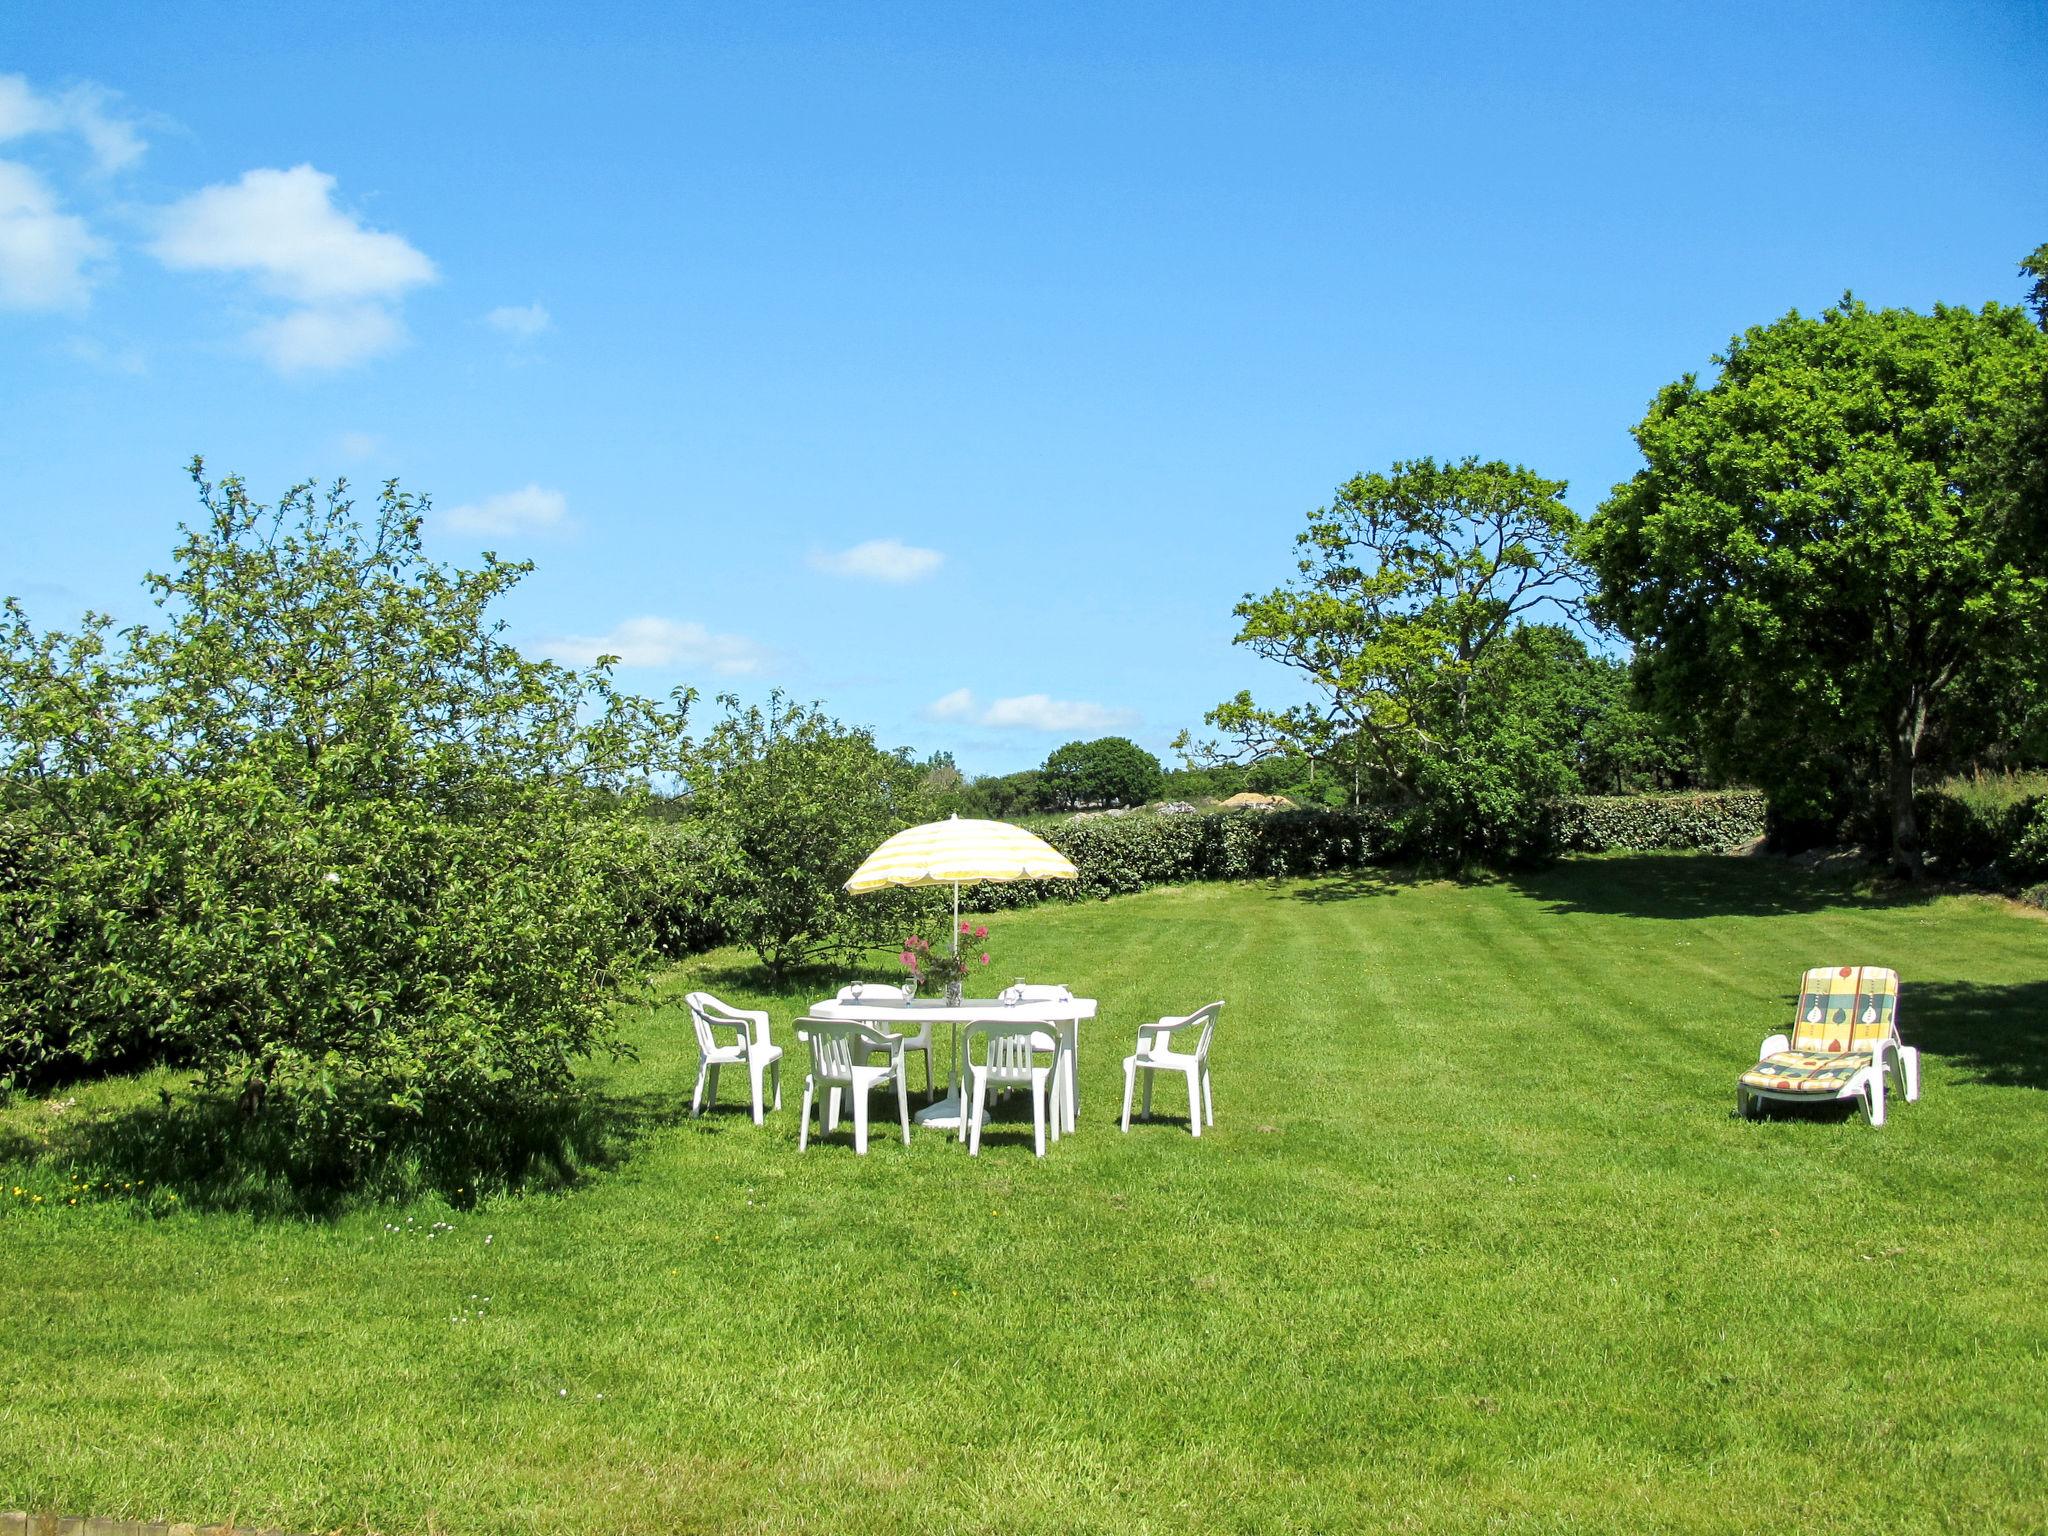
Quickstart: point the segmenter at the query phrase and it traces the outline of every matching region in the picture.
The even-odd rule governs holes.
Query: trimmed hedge
[[[2048,796],[2032,795],[2001,804],[1938,790],[1924,793],[1917,800],[1924,850],[1944,876],[2007,886],[2025,887],[2048,880]]]
[[[1557,803],[1556,845],[1560,851],[1586,852],[1685,849],[1708,850],[1735,848],[1763,835],[1767,800],[1759,790],[1710,793],[1571,798]]]
[[[1220,811],[1203,814],[1104,816],[1039,828],[1042,836],[1077,865],[1079,880],[981,885],[963,893],[963,905],[980,912],[1008,910],[1044,902],[1102,899],[1159,885],[1299,876],[1412,860],[1398,811],[1384,806],[1336,810]],[[1552,841],[1559,850],[1575,852],[1729,848],[1762,835],[1765,797],[1751,790],[1708,794],[1575,798],[1558,803]],[[691,828],[687,824],[652,828],[644,863],[623,875],[639,886],[645,917],[665,953],[678,956],[714,946],[724,938],[704,916],[690,860]]]

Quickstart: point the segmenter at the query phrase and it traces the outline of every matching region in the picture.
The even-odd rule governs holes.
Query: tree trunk
[[[1924,734],[1926,711],[1917,689],[1910,694],[1893,739],[1888,764],[1889,795],[1892,829],[1891,858],[1896,869],[1917,882],[1924,874],[1916,807],[1914,803],[1917,751]]]

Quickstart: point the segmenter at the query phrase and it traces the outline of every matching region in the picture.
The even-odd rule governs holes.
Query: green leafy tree
[[[927,766],[877,747],[869,731],[842,725],[814,705],[799,705],[776,693],[765,710],[721,695],[725,715],[696,748],[690,772],[693,843],[711,925],[754,952],[775,977],[801,964],[851,956],[901,937],[907,900],[882,894],[850,895],[842,884],[885,837],[928,817]]]
[[[1391,473],[1359,476],[1339,487],[1331,506],[1310,513],[1293,582],[1238,604],[1239,643],[1287,668],[1311,698],[1282,710],[1263,706],[1243,692],[1204,717],[1224,738],[1196,744],[1185,734],[1175,746],[1199,760],[1254,760],[1294,751],[1323,765],[1350,786],[1353,800],[1382,794],[1421,810],[1418,826],[1435,854],[1491,856],[1528,843],[1558,775],[1527,762],[1499,698],[1518,670],[1503,665],[1527,616],[1575,614],[1585,578],[1571,547],[1581,523],[1564,501],[1565,485],[1503,462],[1398,462]]]
[[[1046,809],[1050,803],[1040,769],[1028,769],[1006,775],[977,777],[960,791],[956,808],[960,815],[990,819],[1001,819],[1030,814]]]
[[[1843,790],[1884,807],[1895,864],[1917,874],[1922,859],[1913,790],[1929,765],[1969,756],[2025,715],[2039,688],[2048,623],[2048,529],[2042,507],[2013,482],[2013,441],[2041,388],[2048,341],[2016,307],[1873,311],[1850,299],[1814,318],[1795,313],[1733,339],[1710,386],[1689,375],[1661,391],[1635,435],[1646,466],[1613,493],[1591,525],[1584,547],[1601,580],[1596,608],[1638,646],[1638,665],[1663,716],[1698,729],[1712,769],[1762,786],[1783,815],[1824,814]]]
[[[1189,764],[1184,757],[1182,766],[1168,770],[1163,775],[1161,797],[1171,800],[1223,799],[1246,788],[1246,768],[1235,763]]]
[[[1106,737],[1086,742],[1070,742],[1054,750],[1043,765],[1043,785],[1052,803],[1068,810],[1083,806],[1130,806],[1144,804],[1159,794],[1163,773],[1157,758],[1125,737]]]
[[[2020,263],[2021,274],[2034,280],[2025,301],[2040,328],[2048,329],[2048,242],[2038,247]]]
[[[576,1059],[615,1046],[613,1007],[642,981],[647,944],[615,873],[645,834],[630,801],[680,738],[688,695],[665,707],[615,693],[601,668],[585,674],[525,658],[502,640],[487,611],[530,567],[490,558],[475,572],[441,567],[420,552],[421,501],[387,483],[371,518],[360,522],[341,482],[324,495],[303,484],[266,509],[234,478],[212,486],[193,463],[205,519],[186,531],[170,572],[148,578],[164,619],[119,634],[92,615],[78,636],[36,632],[12,599],[0,635],[0,811],[12,974],[0,983],[0,1050],[17,1071],[151,1053],[193,1063],[205,1088],[235,1091],[245,1110],[277,1113],[341,1156],[359,1158],[393,1119],[423,1121],[563,1089]]]

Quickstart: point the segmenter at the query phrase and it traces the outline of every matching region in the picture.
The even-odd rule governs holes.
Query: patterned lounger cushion
[[[1742,1074],[1741,1081],[1745,1086],[1770,1092],[1838,1094],[1857,1073],[1872,1064],[1873,1054],[1864,1051],[1834,1053],[1822,1052],[1789,1051],[1774,1053],[1764,1058],[1757,1066]]]

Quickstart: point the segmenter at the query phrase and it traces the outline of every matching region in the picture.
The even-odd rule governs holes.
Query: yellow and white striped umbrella
[[[871,854],[844,884],[849,892],[864,893],[892,887],[953,885],[956,901],[959,885],[1032,879],[1078,879],[1078,870],[1062,854],[1031,832],[1004,822],[955,817],[907,829],[890,837]]]

